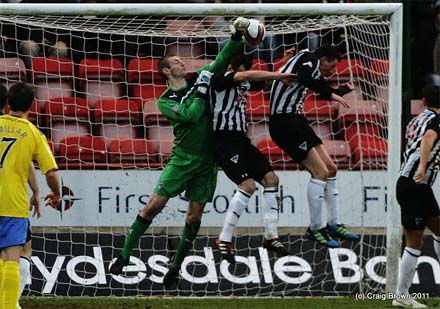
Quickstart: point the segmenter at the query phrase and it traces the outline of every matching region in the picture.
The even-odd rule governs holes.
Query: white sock
[[[328,224],[332,226],[339,224],[340,224],[339,217],[339,210],[340,206],[339,199],[339,195],[336,184],[336,177],[332,177],[334,178],[328,178],[326,183],[326,187],[324,193],[324,197],[329,209],[328,216]]]
[[[320,180],[314,179],[310,179],[307,194],[309,207],[310,221],[310,230],[314,231],[318,230],[324,227],[322,218],[322,214],[324,198],[324,190],[326,182]]]
[[[434,250],[437,255],[439,261],[440,263],[440,236],[433,235],[433,244]]]
[[[399,266],[398,284],[396,293],[399,295],[407,295],[412,282],[416,269],[417,265],[417,260],[421,253],[421,251],[413,248],[405,247]]]
[[[250,197],[250,195],[243,191],[237,190],[231,201],[231,203],[226,215],[222,231],[219,237],[221,241],[231,242],[234,227],[237,225],[239,218],[248,204]]]
[[[24,257],[20,257],[19,265],[20,279],[20,289],[19,300],[23,292],[25,286],[29,279],[30,275],[30,269],[31,265],[29,260],[28,259]],[[19,304],[17,301],[17,308]]]
[[[265,238],[269,240],[271,239],[278,238],[277,225],[279,217],[277,197],[278,189],[277,187],[264,187],[263,197],[264,203],[263,205],[264,209],[264,214]]]

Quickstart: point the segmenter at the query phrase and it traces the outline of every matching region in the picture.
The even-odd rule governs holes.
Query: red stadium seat
[[[165,164],[168,158],[171,154],[171,150],[173,146],[174,137],[173,133],[173,129],[170,125],[158,124],[160,125],[155,125],[147,127],[147,138],[153,142],[155,151],[159,156],[159,161],[162,165]]]
[[[267,138],[261,140],[257,145],[257,147],[260,151],[271,163],[274,167],[279,168],[297,168],[298,164],[293,163],[293,162],[289,156],[273,142],[271,138]]]
[[[336,164],[337,164],[338,168],[345,169],[350,168],[351,158],[351,152],[350,145],[346,141],[338,140],[323,140],[323,145],[327,152]]]
[[[124,76],[123,68],[121,62],[117,59],[94,59],[86,58],[81,60],[79,68],[79,77],[81,80],[81,87],[86,94],[91,108],[93,108],[97,100],[104,99],[111,99],[120,98],[121,94],[121,87]]]
[[[121,139],[124,138],[137,138],[139,134],[141,120],[140,116],[141,116],[139,101],[135,100],[115,99],[107,99],[103,100],[97,100],[94,111],[94,117],[98,134],[104,137],[107,144],[110,144],[111,140],[117,138]]]
[[[123,79],[124,72],[123,71],[123,67],[120,61],[114,58],[110,59],[101,59],[85,58],[80,61],[79,70],[79,77],[81,78],[95,80],[108,80],[119,81]]]
[[[152,84],[152,81],[149,82],[144,84],[143,83],[139,84],[131,84],[131,97],[135,99],[146,100],[154,99],[158,99],[164,92],[167,88],[168,87],[164,84]]]
[[[252,58],[252,65],[251,70],[258,70],[267,71],[271,71],[268,63],[263,59]]]
[[[159,125],[160,122],[164,122],[166,121],[166,117],[161,113],[157,105],[157,100],[146,100],[148,101],[144,101],[143,105],[144,125],[147,126],[152,126]]]
[[[41,129],[43,128],[42,113],[41,107],[35,100],[32,104],[31,108],[29,111],[28,116],[28,120],[32,122],[34,124],[39,128]]]
[[[91,122],[89,112],[88,101],[82,98],[64,97],[65,98],[51,98],[45,105],[45,112],[47,116],[47,123],[51,132],[50,137],[57,147],[62,138],[74,135],[76,136],[83,135],[89,135],[91,131]]]
[[[252,144],[257,145],[261,140],[270,138],[270,136],[268,124],[266,121],[261,121],[257,122],[250,122],[248,125],[248,136],[251,140]]]
[[[311,128],[312,128],[317,136],[323,140],[331,140],[333,139],[333,135],[331,126],[331,122],[325,121],[327,122],[316,122],[316,121],[310,123]]]
[[[99,137],[87,136],[71,136],[65,138],[60,141],[60,147],[59,154],[61,162],[72,163],[92,162],[95,163],[106,163],[106,150],[105,143],[103,139]]]
[[[37,57],[32,59],[32,71],[31,69],[32,78],[36,91],[36,97],[39,103],[42,105],[51,98],[58,97],[68,97],[72,96],[74,71],[73,64],[68,58],[49,58]]]
[[[355,102],[349,102],[349,107],[347,108],[339,104],[339,116],[338,120],[341,127],[348,123],[355,121],[365,122],[366,121],[372,122],[376,122],[380,124],[384,124],[385,114],[381,105],[374,101],[370,101],[363,100]]]
[[[155,149],[154,148],[154,143],[148,140],[144,139],[116,139],[111,141],[109,148],[109,163],[113,163],[140,164],[144,164],[156,161]]]
[[[347,59],[341,59],[341,60],[336,67],[334,75],[329,78],[335,80],[342,82],[351,80],[351,76],[350,73],[352,73],[354,80],[352,81],[358,81],[358,79],[364,79],[366,76],[366,69],[364,64],[361,60],[353,59],[349,60]]]
[[[1,83],[8,89],[13,85],[20,81],[26,82],[26,68],[24,63],[21,59],[13,57],[15,58],[0,58],[0,80],[5,81]]]
[[[284,59],[285,58],[278,58],[274,60],[273,67],[273,72],[275,72],[279,71],[280,68],[285,64]]]
[[[373,59],[371,62],[370,70],[370,74],[371,74],[373,80],[377,81],[378,80],[385,82],[386,80],[386,84],[388,84],[389,74],[389,61],[384,59]]]
[[[303,108],[304,116],[310,121],[332,121],[335,117],[336,108],[335,110],[335,104],[333,104],[329,101],[325,100],[320,100],[316,99],[314,95],[309,95],[311,96],[306,96],[306,100],[305,100]]]
[[[158,66],[159,58],[150,58],[142,59],[136,58],[129,61],[128,67],[128,83],[134,83],[142,81],[164,81],[164,79],[158,71]]]
[[[349,143],[354,155],[354,164],[353,168],[358,168],[362,167],[368,169],[387,169],[388,152],[388,146],[386,140],[375,137],[369,136],[364,136],[360,139],[352,139]]]
[[[270,106],[269,108],[270,103],[266,96],[265,92],[259,91],[251,91],[247,100],[246,111],[247,116],[250,121],[267,120],[268,122],[270,115]]]
[[[350,102],[350,107],[346,108],[342,106],[339,107],[339,127],[344,128],[345,140],[351,143],[352,139],[359,139],[358,135],[368,137],[384,138],[387,134],[386,129],[385,115],[380,105],[374,101],[360,101],[356,102]]]

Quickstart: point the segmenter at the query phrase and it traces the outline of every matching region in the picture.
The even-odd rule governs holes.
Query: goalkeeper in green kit
[[[212,126],[211,113],[208,100],[208,91],[211,75],[216,72],[226,70],[232,55],[243,49],[242,32],[249,24],[247,19],[240,17],[233,22],[233,34],[217,57],[214,62],[196,71],[189,79],[185,80],[186,73],[185,64],[178,56],[166,56],[159,61],[158,69],[168,82],[168,88],[158,100],[159,109],[165,115],[172,126],[175,138],[171,156],[159,179],[152,195],[146,206],[142,209],[132,225],[126,238],[122,252],[110,268],[110,272],[115,275],[121,274],[124,266],[128,265],[130,256],[133,248],[151,224],[153,219],[165,207],[168,200],[184,191],[189,201],[183,233],[172,263],[163,280],[163,285],[167,288],[171,288],[176,284],[181,264],[191,248],[199,230],[204,207],[206,203],[211,201],[215,190],[217,179],[217,166],[213,159],[212,142]]]

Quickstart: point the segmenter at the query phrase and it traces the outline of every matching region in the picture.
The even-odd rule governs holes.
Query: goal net
[[[392,30],[391,11],[370,10],[367,16],[360,6],[341,6],[338,13],[335,6],[311,7],[307,14],[299,6],[282,5],[276,11],[269,6],[262,6],[258,12],[211,5],[180,5],[172,12],[162,12],[155,6],[100,7],[87,5],[82,9],[72,6],[37,6],[26,14],[10,5],[0,17],[2,39],[0,49],[0,83],[8,87],[22,80],[35,85],[36,99],[28,118],[47,136],[60,168],[62,184],[62,204],[57,209],[45,208],[41,219],[30,219],[33,230],[32,283],[26,287],[26,295],[104,296],[163,295],[211,296],[243,295],[276,296],[320,296],[351,295],[360,291],[385,291],[386,238],[387,214],[396,207],[386,180],[396,176],[396,165],[390,167],[388,157],[393,148],[398,167],[399,151],[389,140],[400,135],[400,110],[389,102],[389,90],[400,98],[397,78],[389,75],[390,52],[397,29]],[[183,262],[180,283],[175,291],[166,291],[161,284],[167,265],[175,253],[184,221],[187,202],[183,196],[172,199],[134,250],[130,265],[121,276],[111,276],[108,271],[111,261],[120,253],[128,228],[147,201],[171,152],[173,136],[172,128],[157,108],[156,101],[167,86],[157,70],[158,59],[166,54],[176,54],[182,57],[188,72],[192,72],[213,60],[229,36],[229,24],[238,15],[260,18],[266,27],[266,38],[259,46],[246,46],[246,54],[253,60],[253,68],[271,71],[281,68],[284,51],[291,48],[313,50],[324,43],[336,46],[343,57],[330,81],[333,86],[350,80],[356,89],[345,97],[351,107],[345,108],[334,102],[320,100],[312,92],[308,93],[304,106],[305,116],[338,166],[338,186],[341,202],[341,221],[362,237],[358,242],[343,241],[340,249],[327,249],[306,238],[305,232],[309,222],[306,191],[309,175],[287,156],[271,141],[268,130],[269,112],[269,92],[249,92],[247,111],[250,139],[270,160],[280,178],[280,199],[279,234],[291,253],[288,257],[275,257],[262,248],[262,189],[256,192],[241,218],[233,241],[237,256],[237,265],[230,265],[221,259],[214,245],[236,186],[220,171],[214,201],[207,205],[193,251]],[[42,195],[48,190],[40,176]],[[393,108],[397,114],[391,130]]]

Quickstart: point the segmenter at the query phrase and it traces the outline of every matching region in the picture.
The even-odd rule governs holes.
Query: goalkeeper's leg
[[[120,255],[114,263],[110,266],[110,272],[115,275],[118,275],[122,273],[122,269],[129,264],[129,259],[132,252],[133,248],[138,242],[140,238],[145,232],[151,224],[154,217],[161,212],[161,211],[165,206],[169,198],[165,196],[160,195],[156,193],[153,193],[150,199],[145,207],[141,211],[135,220],[130,228],[125,240],[124,247]]]
[[[203,211],[205,204],[191,201],[187,210],[187,212],[184,229],[183,230],[182,236],[172,263],[168,271],[165,275],[163,281],[163,285],[167,288],[173,287],[177,283],[177,279],[182,263],[184,259],[188,254],[188,252],[192,249],[194,241],[198,233],[200,227]]]

